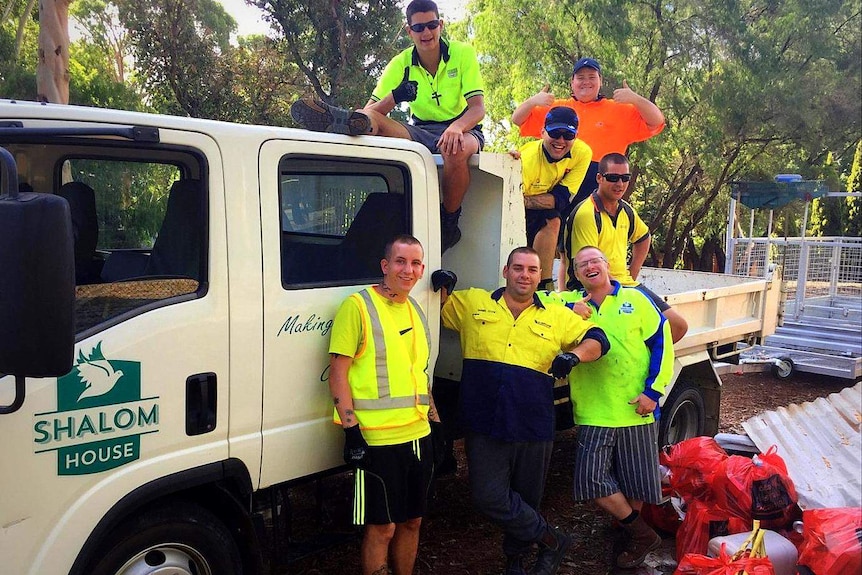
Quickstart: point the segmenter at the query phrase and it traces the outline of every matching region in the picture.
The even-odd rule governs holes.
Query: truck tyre
[[[238,548],[226,526],[214,514],[200,506],[185,502],[175,501],[168,505],[163,505],[129,519],[102,547],[86,572],[95,575],[154,575],[164,573],[175,575],[242,575],[242,562]]]
[[[789,357],[784,356],[777,359],[775,363],[771,367],[771,374],[778,379],[783,380],[790,378],[793,374],[795,370],[795,365],[792,359]]]
[[[691,382],[678,381],[671,392],[661,409],[661,416],[659,432],[659,446],[671,445],[690,438],[703,435],[705,431],[705,403],[701,391],[697,385]]]

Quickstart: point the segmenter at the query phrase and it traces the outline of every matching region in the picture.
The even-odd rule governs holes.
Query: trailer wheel
[[[671,445],[687,439],[703,435],[705,431],[705,402],[701,391],[696,384],[685,381],[678,381],[672,390],[661,410],[661,417],[659,431],[659,446]]]
[[[190,503],[176,501],[146,512],[128,521],[100,550],[100,556],[92,560],[90,568],[86,572],[95,575],[155,575],[165,573],[176,575],[242,575],[242,562],[239,551],[227,528],[218,517],[202,507]]]
[[[775,363],[771,367],[771,372],[773,376],[781,380],[789,379],[795,370],[795,365],[790,357],[785,356],[777,359]]]

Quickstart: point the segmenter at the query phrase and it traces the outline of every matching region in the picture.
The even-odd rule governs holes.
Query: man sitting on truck
[[[561,237],[561,222],[566,220],[570,212],[572,194],[580,186],[589,165],[592,152],[587,144],[577,138],[578,118],[574,110],[566,107],[553,107],[546,114],[540,140],[529,142],[511,155],[521,160],[522,174],[522,186],[525,208],[527,243],[539,253],[542,270],[542,279],[538,289],[551,291],[555,289],[553,277],[553,262]]]
[[[480,123],[485,115],[482,81],[477,57],[473,47],[461,42],[441,39],[444,24],[436,4],[430,0],[413,0],[406,8],[406,31],[414,45],[395,56],[386,67],[365,107],[361,110],[350,110],[336,107],[314,98],[302,98],[291,106],[291,116],[306,129],[356,135],[368,134],[409,139],[421,143],[433,153],[441,153],[443,160],[441,223],[441,240],[443,252],[456,244],[462,235],[458,226],[462,202],[470,183],[468,159],[485,145]],[[387,116],[401,102],[408,102],[413,121],[409,124],[401,123]]]
[[[599,163],[599,172],[596,176],[598,187],[593,193],[574,208],[565,226],[562,252],[571,257],[586,246],[597,246],[607,257],[611,277],[624,286],[635,287],[650,297],[670,323],[673,342],[679,341],[689,329],[686,320],[674,310],[659,296],[637,281],[637,277],[649,251],[651,236],[648,228],[629,203],[623,199],[631,177],[627,156],[618,153],[611,153],[604,156]],[[567,265],[568,271],[567,289],[575,290],[580,287],[573,264]],[[629,243],[632,247],[631,262],[626,266]]]
[[[540,273],[539,255],[532,248],[520,247],[511,252],[503,269],[506,286],[491,292],[476,288],[443,294],[442,322],[444,326],[459,333],[464,357],[460,393],[460,418],[466,429],[465,445],[472,497],[475,507],[504,529],[503,551],[506,557],[506,575],[525,575],[523,560],[533,545],[538,543],[539,553],[530,574],[554,575],[572,543],[572,536],[550,526],[538,510],[542,496],[555,433],[553,388],[554,378],[564,378],[578,363],[594,361],[608,351],[608,341],[602,330],[559,305],[544,306],[536,294]]]
[[[592,311],[588,318],[603,329],[611,344],[607,358],[581,367],[568,379],[575,420],[578,425],[574,470],[574,495],[576,500],[594,500],[597,505],[620,522],[629,537],[623,552],[615,560],[620,568],[633,568],[642,563],[648,553],[661,544],[661,537],[638,516],[643,502],[659,503],[662,497],[658,467],[657,426],[654,415],[658,402],[673,373],[674,355],[668,323],[651,300],[639,289],[624,286],[610,276],[608,260],[599,248],[587,245],[575,254],[573,268],[585,291],[555,294],[569,307],[586,316],[580,308],[585,306]]]
[[[434,447],[430,433],[440,423],[429,392],[428,367],[430,353],[429,330],[424,313],[408,294],[424,274],[424,251],[419,241],[411,235],[400,235],[387,244],[381,266],[384,276],[380,283],[350,296],[342,304],[334,320],[330,344],[330,365],[329,384],[335,406],[334,420],[342,425],[345,435],[344,460],[355,467],[354,524],[365,526],[361,552],[362,575],[385,574],[390,567],[394,575],[411,575],[416,558],[421,521],[425,513],[434,464]]]

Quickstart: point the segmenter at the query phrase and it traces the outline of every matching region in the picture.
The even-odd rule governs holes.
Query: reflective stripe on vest
[[[364,410],[377,410],[414,407],[416,405],[429,405],[429,395],[421,394],[416,397],[409,396],[390,398],[390,384],[387,366],[387,354],[382,325],[378,312],[367,289],[357,293],[363,298],[371,324],[371,336],[374,342],[378,398],[374,399],[365,399],[353,398],[354,408]],[[426,341],[430,342],[430,330],[425,316],[421,309],[413,298],[409,298],[409,303],[418,314],[426,336]]]

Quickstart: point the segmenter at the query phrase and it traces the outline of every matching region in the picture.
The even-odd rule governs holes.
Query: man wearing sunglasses
[[[565,226],[562,254],[576,254],[585,246],[595,246],[603,252],[607,260],[611,277],[624,286],[635,287],[651,298],[670,323],[673,342],[679,341],[688,330],[687,322],[659,296],[637,281],[637,277],[648,254],[651,240],[649,229],[629,203],[623,199],[631,177],[628,159],[622,154],[612,153],[604,156],[599,163],[599,173],[595,176],[599,187],[587,199],[575,206]],[[567,289],[572,291],[581,288],[573,261],[568,267]],[[632,246],[631,262],[627,265],[628,244]]]
[[[461,232],[458,226],[462,201],[470,182],[468,159],[485,145],[480,123],[485,114],[482,82],[476,52],[466,43],[440,39],[444,26],[436,4],[430,0],[413,0],[406,8],[407,24],[405,28],[414,45],[394,57],[385,68],[365,108],[355,111],[334,107],[313,98],[298,99],[291,108],[291,116],[306,129],[356,135],[368,134],[409,139],[419,142],[443,157],[441,222],[441,244],[444,252],[460,240]],[[412,118],[411,124],[403,124],[387,116],[401,102],[408,102]]]
[[[512,155],[520,158],[522,167],[522,188],[525,206],[527,244],[539,253],[542,276],[538,289],[551,291],[555,289],[552,273],[554,257],[561,238],[561,222],[566,221],[571,209],[571,194],[580,186],[589,165],[592,152],[587,144],[577,138],[579,120],[573,109],[566,107],[553,107],[546,114],[540,140],[529,142]]]
[[[575,110],[580,120],[580,138],[592,148],[592,162],[582,185],[577,192],[573,203],[577,204],[588,196],[595,189],[593,184],[598,168],[598,161],[608,153],[615,152],[625,154],[629,145],[649,139],[662,131],[665,124],[664,116],[655,104],[632,90],[624,79],[622,87],[614,90],[612,99],[604,97],[600,92],[602,85],[601,65],[593,58],[581,58],[574,64],[571,82],[571,99],[558,99],[550,92],[548,85],[520,105],[512,115],[513,124],[519,125],[521,136],[539,137],[544,116],[550,107],[566,106]]]

